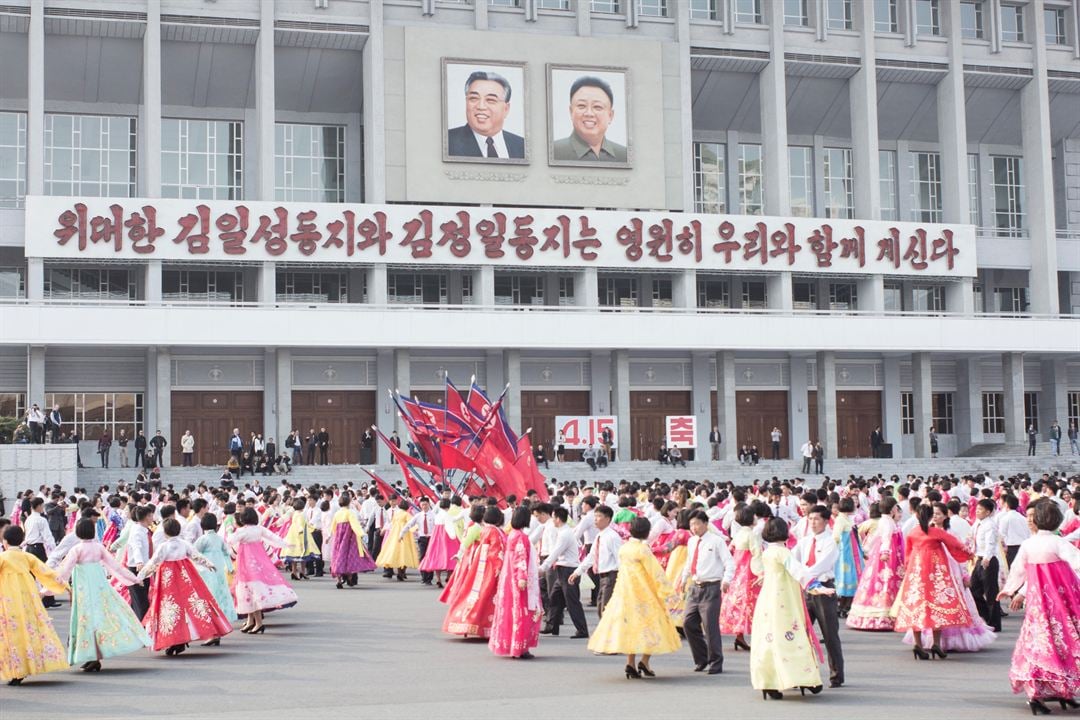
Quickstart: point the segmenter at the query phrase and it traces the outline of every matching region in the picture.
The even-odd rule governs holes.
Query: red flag
[[[407,466],[414,466],[427,471],[441,478],[442,473],[439,467],[413,458],[399,448],[375,426],[372,426],[378,436],[387,446],[391,453],[403,467]]]
[[[476,497],[481,497],[486,494],[480,486],[476,479],[476,475],[470,475],[466,480],[463,487],[463,494],[467,496]]]
[[[394,497],[400,496],[400,493],[389,485],[385,480],[366,468],[362,467],[360,468],[371,477],[379,491],[384,495],[385,499],[389,500]]]
[[[507,457],[493,442],[485,441],[480,446],[473,459],[479,472],[488,482],[494,486],[490,494],[495,497],[505,497],[514,493],[519,499],[525,496],[527,489],[525,480],[514,466],[514,456]]]
[[[476,473],[476,466],[474,461],[457,448],[450,444],[443,444],[441,455],[443,470],[458,469],[472,473]]]
[[[525,482],[528,490],[535,490],[542,502],[548,502],[550,497],[546,485],[546,479],[540,472],[537,466],[532,451],[529,434],[524,434],[519,438],[517,458],[514,466]]]

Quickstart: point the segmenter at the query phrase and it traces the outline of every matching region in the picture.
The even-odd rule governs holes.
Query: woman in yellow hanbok
[[[690,509],[680,510],[677,516],[677,527],[668,544],[669,553],[665,576],[675,589],[666,602],[669,614],[677,628],[683,626],[686,599],[689,593],[689,587],[679,589],[678,584],[688,559],[688,541],[690,536],[689,523]]]
[[[414,534],[404,529],[410,518],[407,501],[401,500],[399,506],[393,510],[391,521],[387,528],[383,541],[382,547],[376,561],[377,566],[392,570],[397,569],[397,580],[402,581],[406,580],[406,568],[418,568],[420,563],[418,549]]]
[[[802,691],[809,690],[814,694],[821,692],[822,684],[819,666],[823,657],[816,635],[811,627],[803,592],[833,594],[832,589],[822,587],[818,580],[805,578],[805,567],[795,561],[786,545],[788,534],[787,524],[781,518],[770,518],[765,525],[761,538],[768,544],[760,559],[763,582],[753,615],[750,657],[751,686],[762,691],[763,698],[783,699],[782,689],[797,687]]]
[[[68,591],[68,586],[59,580],[55,573],[36,557],[17,548],[25,541],[24,529],[13,525],[4,528],[3,539],[4,551],[0,553],[0,680],[5,680],[10,685],[19,685],[27,676],[68,668],[66,648],[59,639],[44,608],[35,581],[56,596]]]
[[[319,551],[312,534],[312,529],[305,516],[304,511],[307,503],[302,499],[297,499],[293,504],[293,510],[288,530],[286,536],[286,546],[282,551],[282,560],[290,564],[292,579],[297,580],[307,579],[306,568],[307,563],[319,557]]]
[[[601,619],[588,644],[589,650],[603,654],[627,655],[627,664],[625,670],[627,678],[654,677],[654,673],[649,666],[650,656],[674,652],[680,648],[681,642],[667,607],[667,601],[674,591],[660,564],[653,555],[647,541],[651,525],[647,518],[639,517],[630,522],[630,540],[619,549],[619,569],[612,595],[605,608]],[[635,667],[635,658],[640,654],[640,662]]]

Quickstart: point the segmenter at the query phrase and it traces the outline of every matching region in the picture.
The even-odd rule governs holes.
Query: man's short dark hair
[[[571,86],[569,96],[571,100],[576,92],[583,87],[596,87],[602,90],[608,97],[612,105],[614,105],[613,91],[609,83],[598,77],[594,76],[583,76],[575,80]]]
[[[471,84],[477,81],[491,81],[500,84],[504,90],[504,101],[509,103],[511,98],[511,86],[508,80],[500,74],[486,71],[474,71],[468,77],[464,86],[464,90],[467,96]]]

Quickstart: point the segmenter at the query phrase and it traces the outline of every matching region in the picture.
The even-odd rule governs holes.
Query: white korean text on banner
[[[692,449],[697,447],[696,416],[665,416],[666,440],[668,447],[677,446],[681,449]]]

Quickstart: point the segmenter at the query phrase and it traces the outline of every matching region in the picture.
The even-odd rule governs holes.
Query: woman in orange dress
[[[451,593],[445,598],[450,606],[444,621],[443,629],[447,634],[486,638],[490,637],[495,609],[495,597],[498,586],[498,577],[502,569],[506,538],[502,528],[504,517],[502,511],[495,506],[488,506],[485,511],[481,534],[466,563],[455,570]]]

